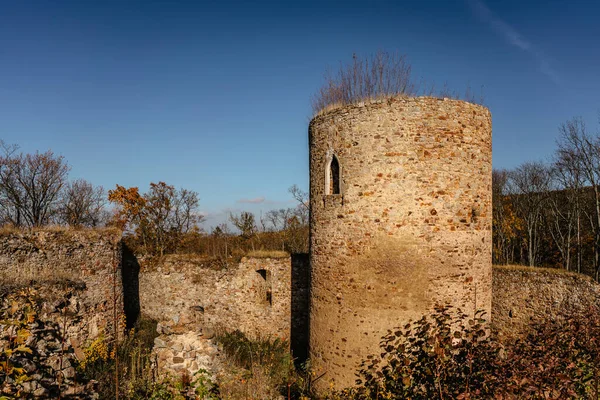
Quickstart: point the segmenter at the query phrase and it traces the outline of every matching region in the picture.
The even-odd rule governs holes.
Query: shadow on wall
[[[299,367],[307,361],[309,352],[309,321],[310,315],[309,310],[310,278],[310,271],[309,254],[305,253],[291,254],[291,320],[290,347],[296,366]]]
[[[140,312],[139,285],[139,277],[140,265],[135,255],[131,249],[130,250],[124,242],[122,245],[122,273],[124,310],[126,319],[126,329],[129,330],[133,328],[139,316]]]

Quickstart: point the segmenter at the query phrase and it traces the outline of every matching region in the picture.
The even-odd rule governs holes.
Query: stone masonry
[[[220,328],[238,329],[252,337],[276,336],[285,339],[289,339],[290,331],[290,258],[243,258],[239,264],[220,270],[204,267],[202,259],[183,259],[176,257],[167,258],[156,270],[149,271],[143,270],[140,274],[140,301],[142,313],[157,320],[161,326],[171,330],[178,330],[182,327],[199,330],[206,329],[213,331]]]
[[[251,338],[280,338],[289,341],[292,321],[292,270],[290,257],[276,258],[243,258],[239,264],[234,264],[222,269],[213,269],[206,260],[200,257],[175,255],[166,257],[155,269],[142,270],[139,277],[141,313],[158,321],[158,331],[160,335],[155,341],[154,350],[157,356],[159,372],[178,374],[186,372],[192,375],[201,368],[215,374],[219,368],[217,348],[212,339],[215,332],[240,330]],[[305,290],[294,297],[308,298]],[[302,337],[295,340],[303,345]]]
[[[50,286],[62,281],[76,282],[82,288],[76,311],[77,318],[72,320],[68,328],[68,336],[76,346],[83,346],[101,334],[111,338],[115,331],[115,318],[119,332],[125,319],[124,308],[124,295],[122,277],[122,253],[121,232],[113,229],[97,230],[83,230],[50,229],[31,231],[11,231],[0,233],[0,282],[5,286],[26,284],[31,281]]]
[[[436,303],[449,303],[466,311],[478,309],[491,310],[491,114],[485,107],[455,100],[420,97],[416,98],[395,98],[341,107],[314,117],[309,127],[310,171],[310,256],[311,270],[310,355],[317,374],[326,373],[317,383],[318,388],[353,386],[358,362],[378,350],[380,339],[387,331],[427,312]]]
[[[600,285],[588,276],[562,270],[516,266],[494,266],[493,278],[492,322],[500,337],[509,338],[527,333],[532,321],[549,320],[565,314],[569,315],[575,310],[586,312],[589,308],[600,304]]]

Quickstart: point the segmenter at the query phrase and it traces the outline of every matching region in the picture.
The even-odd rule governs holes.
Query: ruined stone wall
[[[40,293],[53,292],[52,287],[61,286],[64,282],[79,288],[77,296],[63,299],[57,297],[56,304],[47,304],[47,313],[54,313],[66,301],[69,306],[67,335],[75,347],[80,348],[100,334],[110,337],[114,332],[115,314],[119,330],[125,318],[124,311],[124,295],[121,274],[121,233],[116,230],[83,230],[49,229],[30,231],[8,231],[0,232],[0,283],[4,290],[10,291],[12,286],[16,288],[29,285],[33,280],[40,288]]]
[[[291,288],[291,257],[277,258],[243,258],[240,263],[218,270],[211,268],[210,262],[202,257],[173,255],[166,257],[156,268],[140,270],[140,301],[142,314],[157,320],[159,337],[155,341],[155,352],[157,356],[159,372],[167,372],[179,374],[186,369],[192,376],[200,367],[214,373],[217,362],[216,346],[212,341],[215,331],[222,330],[232,331],[238,329],[252,338],[277,337],[290,340]]]
[[[29,378],[24,381],[13,379],[4,380],[5,376],[0,374],[2,382],[2,394],[12,398],[35,398],[54,399],[59,398],[98,399],[97,382],[88,380],[75,366],[84,358],[84,352],[76,338],[80,331],[82,318],[85,322],[86,300],[86,289],[85,284],[68,280],[37,282],[13,282],[8,286],[4,280],[0,282],[0,354],[7,355],[6,350],[13,350],[20,345],[25,345],[27,352],[14,352],[10,358],[10,363],[16,368],[22,368]],[[22,330],[27,333],[24,342],[17,340],[18,336],[24,339]],[[67,340],[64,340],[63,333],[67,329]]]
[[[465,310],[480,308],[491,311],[491,114],[485,107],[455,100],[420,97],[392,99],[342,107],[315,117],[309,125],[311,225],[310,229],[311,295],[310,322],[310,348],[312,362],[318,373],[327,373],[319,383],[324,388],[331,382],[338,388],[354,384],[356,367],[362,359],[378,350],[379,341],[386,331],[426,312],[437,302],[448,302]],[[340,163],[340,194],[326,194],[325,189],[336,182],[325,173],[334,155]]]
[[[232,330],[236,328],[253,337],[275,336],[288,339],[290,334],[291,275],[290,258],[243,258],[240,263],[220,270],[211,269],[201,258],[169,256],[156,269],[140,271],[140,300],[142,313],[159,321],[159,324],[167,330],[183,330],[190,327],[213,330],[219,327]]]
[[[494,266],[493,273],[492,322],[495,329],[501,337],[509,338],[526,333],[533,319],[542,320],[555,318],[564,312],[568,313],[574,309],[585,311],[592,305],[600,306],[600,285],[588,276],[564,271],[541,268]]]

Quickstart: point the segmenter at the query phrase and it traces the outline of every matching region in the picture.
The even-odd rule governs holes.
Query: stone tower
[[[316,373],[326,373],[317,383],[317,389],[354,386],[356,367],[367,355],[378,353],[379,340],[387,331],[427,312],[437,303],[449,303],[469,313],[481,308],[491,313],[491,241],[492,237],[491,182],[492,163],[491,148],[491,115],[488,108],[457,100],[421,97],[417,98],[395,98],[340,107],[317,116],[309,124],[310,172],[310,257],[311,267],[310,356]]]

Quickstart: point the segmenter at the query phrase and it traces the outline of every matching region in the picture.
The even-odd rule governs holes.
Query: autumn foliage
[[[600,345],[600,310],[596,308],[585,310],[572,310],[551,320],[534,321],[531,332],[525,337],[508,342],[500,342],[481,312],[469,316],[447,306],[438,306],[433,314],[389,331],[380,341],[380,353],[369,356],[362,363],[358,372],[357,387],[333,394],[332,399],[512,399],[599,399]]]
[[[109,201],[117,206],[111,223],[126,232],[137,250],[151,254],[160,255],[178,250],[185,235],[197,229],[197,224],[203,218],[197,213],[198,201],[198,196],[196,192],[183,189],[177,190],[172,186],[163,182],[151,183],[149,191],[141,195],[137,187],[126,188],[117,184],[114,190],[109,191],[108,197]]]

